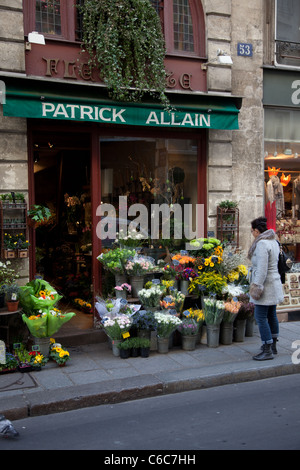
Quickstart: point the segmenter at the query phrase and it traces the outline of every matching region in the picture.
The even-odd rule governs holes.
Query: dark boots
[[[273,359],[272,344],[263,344],[262,347],[261,352],[255,356],[253,356],[253,359],[256,360],[260,361]],[[276,347],[276,344],[275,345]]]
[[[271,347],[273,354],[277,354],[277,351],[276,344],[278,340],[277,338],[273,338],[273,342],[271,346]]]

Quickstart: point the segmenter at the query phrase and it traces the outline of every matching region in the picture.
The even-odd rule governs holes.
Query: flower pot
[[[183,350],[190,351],[195,350],[197,339],[197,335],[181,335],[182,344],[182,348]]]
[[[22,373],[31,372],[32,370],[32,366],[29,364],[25,364],[26,363],[22,364],[19,364],[18,367],[18,371]]]
[[[27,258],[28,256],[28,249],[19,249],[21,250],[17,250],[18,259],[19,258]]]
[[[17,254],[16,250],[9,249],[5,249],[4,251],[3,249],[4,258],[7,259],[11,259],[16,258]]]
[[[130,351],[131,353],[130,349],[119,349],[119,353],[120,351],[119,355],[122,359],[126,359],[130,357]]]
[[[162,354],[168,353],[169,349],[169,339],[168,337],[166,338],[157,337],[157,349],[159,353],[164,353]]]
[[[187,296],[188,294],[189,281],[187,280],[181,280],[180,283],[180,290],[183,294]]]
[[[149,357],[150,352],[150,348],[140,348],[140,356],[144,358]]]
[[[122,341],[123,340],[112,340],[112,350],[113,354],[115,357],[119,357],[120,355],[120,350],[118,346]]]
[[[127,297],[127,291],[125,290],[116,290],[118,289],[115,290],[116,294],[116,298],[118,299],[123,298],[121,299],[126,299]]]
[[[130,276],[129,281],[131,288],[132,297],[138,297],[138,292],[143,289],[144,283],[144,276]]]
[[[208,347],[212,347],[215,348],[219,346],[220,326],[221,325],[208,324],[206,325],[207,335],[207,343]]]
[[[234,323],[233,340],[236,342],[243,342],[245,337],[246,323],[246,319],[241,319],[243,320],[236,319]]]
[[[8,301],[6,302],[7,310],[10,312],[16,312],[18,309],[19,301]]]
[[[132,347],[130,353],[131,357],[138,357],[140,354],[140,348]]]
[[[224,323],[222,322],[220,326],[220,343],[224,345],[228,345],[232,344],[233,338],[233,323]]]
[[[246,319],[246,323],[245,336],[248,337],[252,337],[254,333],[254,323],[255,325],[254,317],[251,317]]]

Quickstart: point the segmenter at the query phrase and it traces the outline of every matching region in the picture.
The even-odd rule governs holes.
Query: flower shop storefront
[[[171,322],[164,329],[170,333],[176,328],[185,328],[183,312],[199,316],[198,320],[193,318],[193,332],[198,334],[203,312],[198,283],[199,273],[218,265],[223,266],[220,256],[224,249],[220,244],[210,246],[210,254],[191,250],[191,260],[175,256],[185,256],[185,242],[194,227],[185,227],[184,220],[186,207],[193,207],[192,222],[195,217],[196,204],[204,207],[202,233],[206,233],[207,188],[206,184],[208,143],[207,129],[238,129],[238,103],[228,97],[200,95],[184,97],[174,94],[173,105],[175,110],[170,113],[151,103],[121,106],[105,97],[102,89],[96,88],[103,96],[96,101],[91,91],[94,87],[76,86],[81,94],[79,99],[67,86],[54,87],[51,82],[43,90],[40,83],[26,79],[26,92],[14,83],[7,87],[7,101],[4,107],[4,115],[28,117],[29,204],[45,204],[51,211],[51,218],[34,229],[30,228],[30,278],[41,277],[63,296],[64,306],[90,314],[92,326],[105,328],[104,319],[111,321],[124,314],[130,317],[130,336],[136,337],[138,326],[132,323],[147,320],[134,318],[132,314],[157,313],[150,321],[156,332],[163,313],[169,313],[162,318]],[[152,206],[156,205],[180,206],[182,217],[179,225],[172,214],[167,217],[170,228],[169,237],[163,236],[163,219],[158,223],[158,235],[153,238],[151,231]],[[146,209],[149,228],[139,232],[136,208],[137,203]],[[220,274],[218,270],[216,279],[207,279],[214,285],[225,287],[228,280],[225,273]],[[99,236],[99,228],[103,218],[105,222],[106,237]],[[102,208],[107,206],[112,210],[112,221]],[[182,238],[173,236],[181,224]],[[205,293],[224,296],[221,291],[217,293],[207,288]],[[148,296],[155,298],[149,306]],[[109,336],[113,342],[118,334]],[[126,211],[121,204],[126,200]]]

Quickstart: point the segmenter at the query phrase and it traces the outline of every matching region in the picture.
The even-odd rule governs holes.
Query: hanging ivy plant
[[[165,45],[159,17],[149,0],[87,0],[79,7],[82,14],[83,34],[83,47],[89,54],[91,67],[96,66],[100,71],[100,77],[108,88],[111,98],[121,101],[140,101],[145,94],[149,93],[159,99],[165,107],[168,107],[168,100],[165,94],[166,76],[164,67]]]

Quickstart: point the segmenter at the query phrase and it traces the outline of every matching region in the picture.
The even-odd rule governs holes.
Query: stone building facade
[[[241,0],[203,0],[202,5],[205,17],[207,93],[222,96],[234,96],[243,98],[239,116],[239,130],[223,130],[211,129],[207,131],[207,229],[216,233],[216,207],[221,200],[237,200],[240,213],[240,246],[246,250],[251,242],[250,221],[264,212],[263,161],[263,107],[262,103],[263,83],[263,43],[264,1],[254,0],[248,3]],[[27,146],[27,119],[17,117],[5,117],[0,110],[0,192],[15,191],[23,192],[28,200],[29,180],[27,161],[28,157]],[[23,27],[23,0],[0,0],[0,79],[5,82],[6,77],[21,76],[25,75],[25,55],[26,39]],[[232,57],[233,65],[217,64],[216,57],[218,49],[224,51]],[[237,48],[239,43],[251,44],[253,52],[251,57],[238,55]],[[23,276],[29,276],[28,260],[24,263]]]

